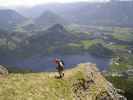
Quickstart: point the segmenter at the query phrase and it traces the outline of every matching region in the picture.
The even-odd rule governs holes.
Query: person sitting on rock
[[[64,61],[60,59],[57,59],[56,57],[55,62],[58,66],[55,68],[57,69],[60,76],[60,78],[64,77]]]

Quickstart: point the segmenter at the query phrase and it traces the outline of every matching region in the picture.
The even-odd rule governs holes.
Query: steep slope
[[[46,11],[42,13],[39,17],[35,19],[35,24],[39,25],[43,25],[41,26],[45,27],[51,26],[55,24],[60,24],[64,25],[67,24],[67,20],[66,22],[65,19],[64,19],[59,15],[58,15],[55,13],[51,11]]]
[[[13,28],[13,27],[22,22],[25,20],[25,17],[24,17],[15,11],[13,10],[4,9],[0,10],[0,28],[7,29]]]
[[[37,36],[34,36],[36,37],[32,40],[34,41],[38,41],[38,39],[41,43],[41,40],[44,44],[45,42],[43,41],[47,40],[45,41],[56,43],[54,42],[59,42],[59,43],[63,42],[64,44],[64,42],[73,41],[73,38],[76,36],[74,35],[73,34],[68,32],[63,26],[59,24],[56,24],[54,25],[46,30],[47,31],[42,31],[37,34],[41,34]]]
[[[97,69],[95,64],[80,64],[75,68],[68,70],[65,71],[65,77],[62,79],[58,79],[57,76],[58,74],[54,72],[49,73],[43,72],[45,73],[30,73],[24,74],[14,73],[8,74],[10,75],[4,78],[1,78],[0,83],[1,84],[0,89],[0,96],[1,100],[15,100],[13,99],[21,100],[28,99],[41,100],[45,99],[46,100],[125,100],[127,99],[117,93],[117,91],[101,74],[98,69]]]

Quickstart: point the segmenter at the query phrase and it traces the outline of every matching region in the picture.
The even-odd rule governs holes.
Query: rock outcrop
[[[76,81],[75,82],[73,85],[73,91],[75,95],[76,100],[128,100],[125,97],[118,93],[120,90],[115,88],[110,82],[105,79],[98,69],[97,69],[95,64],[94,64],[87,63],[82,65],[85,66],[85,74],[86,78],[84,79],[80,79]]]
[[[3,67],[5,66],[0,65],[0,76],[4,75],[8,75],[8,71],[7,68]]]

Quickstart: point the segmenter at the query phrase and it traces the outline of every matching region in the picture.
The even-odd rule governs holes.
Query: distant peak
[[[4,16],[4,15],[8,15],[6,17],[10,15],[18,15],[22,17],[24,17],[15,10],[7,9],[0,9],[0,14]]]
[[[7,9],[0,9],[0,12],[3,12],[6,13],[4,12],[8,13],[12,13],[17,12],[15,10]]]
[[[57,14],[50,10],[46,10],[48,11],[43,12],[41,16],[40,14],[40,17],[47,16],[57,16]]]

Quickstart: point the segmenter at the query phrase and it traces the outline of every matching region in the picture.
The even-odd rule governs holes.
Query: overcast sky
[[[106,0],[0,0],[0,6],[31,6],[40,4],[49,3],[56,3],[54,2],[63,3],[76,2],[82,1],[80,2],[85,1],[89,1],[90,2],[95,1],[93,2],[100,1],[108,1]]]

